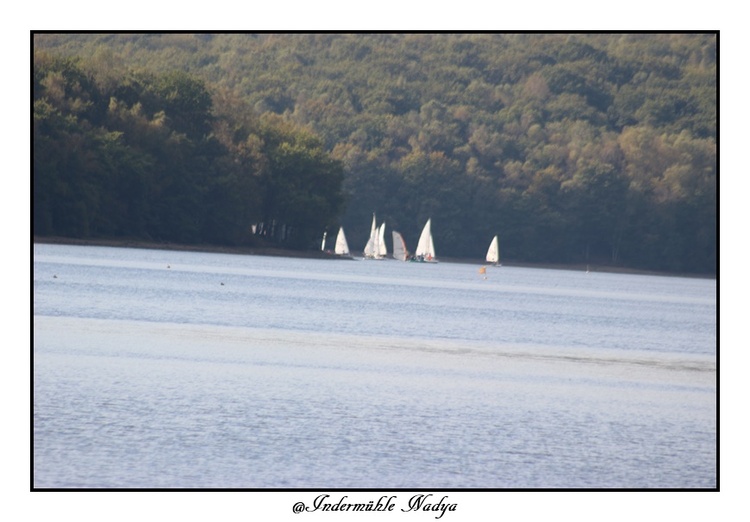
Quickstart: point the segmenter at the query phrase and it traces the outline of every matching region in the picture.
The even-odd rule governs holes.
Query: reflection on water
[[[475,265],[445,264],[426,266],[395,262],[344,262],[119,249],[36,245],[34,269],[34,478],[36,487],[423,488],[715,487],[716,481],[715,281],[504,268],[489,271],[488,281],[478,279]]]

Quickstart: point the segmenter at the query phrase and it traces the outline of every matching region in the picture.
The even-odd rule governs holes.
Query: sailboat
[[[396,231],[392,231],[393,243],[393,258],[402,261],[406,261],[408,258],[408,252],[406,247],[405,242],[401,234]]]
[[[346,238],[343,228],[344,227],[340,227],[336,240],[334,252],[337,256],[342,257],[351,258],[351,256]]]
[[[364,249],[364,257],[367,259],[372,259],[376,257],[377,251],[377,239],[378,237],[376,223],[376,217],[373,212],[373,218],[371,228],[370,236],[366,245]]]
[[[381,224],[381,227],[377,227],[375,214],[373,212],[373,218],[370,236],[364,250],[364,255],[365,259],[384,259],[387,254],[387,250],[384,239],[385,229],[385,223]]]
[[[415,260],[421,262],[437,263],[435,256],[435,251],[434,244],[431,232],[431,218],[427,220],[427,221],[421,233],[415,254]]]
[[[379,229],[378,234],[378,244],[377,257],[381,259],[385,259],[388,253],[385,241],[385,227],[386,229],[385,223],[382,223]]]
[[[493,264],[495,266],[502,266],[499,262],[499,257],[498,236],[496,235],[492,240],[488,249],[486,256],[486,261]]]

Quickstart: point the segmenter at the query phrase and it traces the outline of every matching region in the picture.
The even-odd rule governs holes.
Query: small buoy
[[[223,282],[219,283],[222,285],[220,286],[224,286],[224,283]]]
[[[57,275],[53,275],[53,278],[57,278]]]
[[[167,265],[167,268],[169,269],[172,267],[169,265]]]

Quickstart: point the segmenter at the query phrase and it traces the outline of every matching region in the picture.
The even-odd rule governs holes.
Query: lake
[[[33,480],[36,488],[352,488],[399,489],[716,488],[717,476],[716,280],[490,266],[485,280],[478,272],[480,264],[326,260],[120,248],[35,244],[33,268]]]

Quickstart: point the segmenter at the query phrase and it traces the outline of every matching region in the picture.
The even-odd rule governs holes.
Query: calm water
[[[487,281],[478,274],[478,265],[454,264],[423,265],[390,261],[334,261],[94,247],[34,245],[34,481],[36,487],[173,488],[715,488],[716,484],[716,281],[504,267],[488,269]]]

